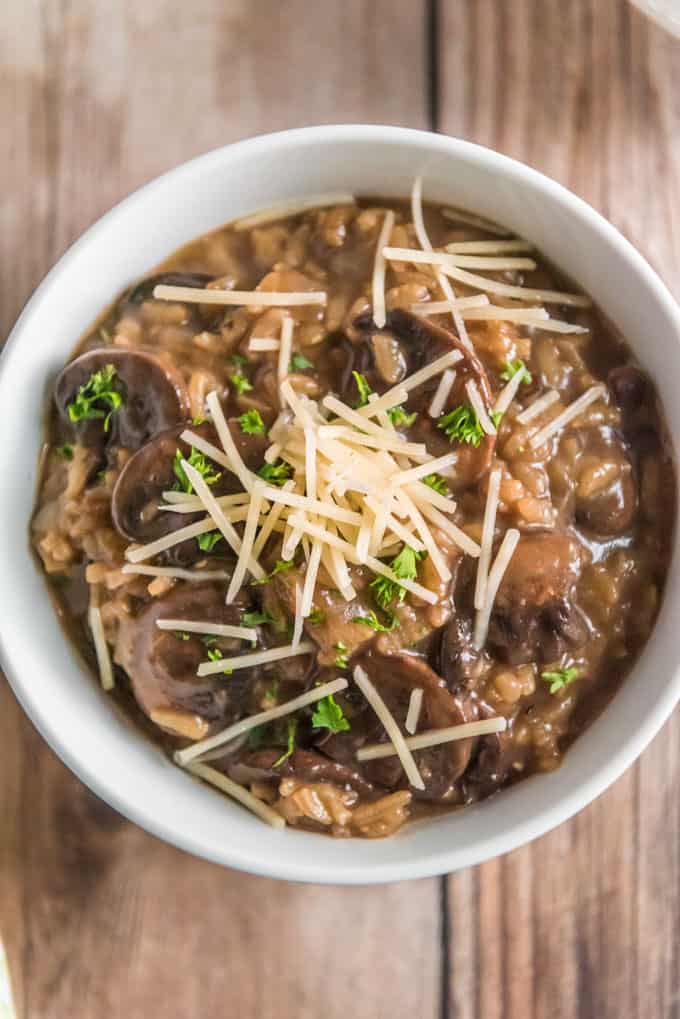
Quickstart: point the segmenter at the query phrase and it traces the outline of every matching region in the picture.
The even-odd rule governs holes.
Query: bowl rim
[[[296,881],[342,884],[366,884],[429,877],[481,862],[524,845],[562,823],[594,800],[635,761],[671,714],[680,697],[680,673],[672,675],[631,737],[581,784],[549,807],[482,841],[472,860],[458,860],[455,845],[442,851],[423,853],[407,861],[347,863],[339,874],[329,864],[307,862],[293,852],[275,857],[264,853],[255,858],[229,846],[212,846],[190,829],[172,829],[155,817],[152,807],[131,802],[92,762],[79,755],[72,741],[65,738],[56,723],[41,709],[20,669],[7,652],[4,621],[0,613],[0,663],[18,701],[38,731],[66,765],[103,800],[151,834],[197,856],[250,873]],[[12,370],[12,355],[48,293],[59,284],[60,277],[80,251],[107,230],[110,223],[172,180],[179,187],[196,174],[227,157],[268,152],[313,141],[316,145],[370,140],[379,143],[403,142],[421,149],[424,155],[466,157],[545,192],[589,222],[589,227],[622,252],[630,268],[653,292],[680,334],[680,308],[664,283],[634,246],[596,210],[562,185],[529,166],[486,147],[457,138],[414,129],[386,125],[345,124],[313,126],[269,133],[221,146],[170,169],[134,190],[86,229],[53,266],[28,299],[7,340],[0,358],[0,388]],[[0,593],[8,581],[0,577]]]

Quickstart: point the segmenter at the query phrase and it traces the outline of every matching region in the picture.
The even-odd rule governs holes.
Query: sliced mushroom
[[[443,632],[440,653],[440,669],[449,689],[455,692],[469,691],[475,687],[483,666],[483,657],[481,652],[475,648],[473,638],[473,629],[470,615],[456,611]]]
[[[388,335],[396,341],[407,366],[406,374],[410,375],[453,349],[461,353],[463,359],[455,365],[456,377],[442,415],[446,415],[456,406],[469,403],[466,387],[467,381],[474,381],[484,402],[490,407],[492,401],[489,383],[485,369],[475,354],[452,333],[424,318],[396,308],[388,314],[385,330],[376,330],[371,317],[361,316],[354,325],[364,331],[364,348],[368,345],[366,337],[375,345],[376,337]],[[411,392],[407,407],[409,412],[418,411],[418,417],[409,431],[410,440],[425,443],[433,458],[454,452],[457,458],[446,477],[452,490],[460,490],[475,484],[489,469],[495,445],[495,436],[483,434],[478,446],[456,441],[451,442],[443,430],[437,427],[437,421],[429,418],[428,409],[440,380],[439,375],[424,383]],[[371,366],[365,373],[372,388],[382,392],[388,387],[379,367],[373,346],[369,350],[368,360]],[[393,371],[399,370],[393,349]]]
[[[118,479],[112,495],[112,518],[117,529],[127,540],[146,544],[191,524],[205,515],[203,511],[192,514],[176,513],[160,509],[163,492],[177,486],[177,478],[174,470],[176,454],[179,449],[184,457],[190,456],[191,445],[180,438],[185,426],[181,425],[161,433],[148,442],[127,462]],[[265,436],[244,435],[235,418],[229,421],[230,430],[247,465],[254,468],[261,464],[266,442]],[[162,553],[163,560],[175,564],[188,565],[205,556],[196,539],[191,538]],[[241,491],[242,487],[236,476],[219,465],[214,468],[220,475],[219,480],[209,487],[216,496]],[[203,423],[190,429],[220,448],[217,435],[211,423]],[[226,552],[223,539],[214,549],[220,553]]]
[[[234,761],[229,763],[228,773],[238,783],[249,783],[255,781],[270,781],[288,777],[311,783],[327,782],[344,789],[353,791],[362,796],[371,796],[374,792],[373,786],[357,770],[332,760],[313,750],[297,749],[279,765],[275,766],[284,751],[280,748],[271,748],[255,751],[242,751]]]
[[[207,648],[201,637],[193,634],[181,635],[156,627],[157,620],[167,618],[236,625],[240,623],[242,604],[225,605],[223,590],[213,584],[189,584],[175,587],[166,595],[149,603],[139,614],[124,621],[121,625],[115,649],[115,660],[128,674],[134,696],[141,710],[154,721],[163,721],[163,713],[177,708],[211,723],[231,721],[241,713],[249,683],[256,677],[256,670],[242,670],[230,676],[220,674],[206,677],[196,676],[199,664],[207,659]],[[172,732],[177,732],[175,726],[162,726]]]
[[[155,287],[159,285],[164,285],[184,287],[203,288],[214,278],[205,273],[183,272],[167,272],[158,274],[145,278],[125,293],[121,299],[120,304],[140,304],[144,301],[152,298]]]
[[[584,449],[579,465],[579,477],[576,488],[575,503],[575,516],[579,525],[601,537],[620,535],[631,526],[637,506],[636,488],[631,464],[622,440],[608,429],[589,429],[583,434]]]
[[[58,377],[55,386],[55,401],[61,415],[70,422],[68,408],[77,396],[80,387],[85,385],[94,373],[111,364],[115,370],[115,384],[122,397],[122,404],[111,414],[108,429],[102,417],[71,422],[81,443],[102,449],[107,443],[112,442],[135,451],[154,435],[187,418],[189,411],[188,394],[181,374],[174,366],[148,353],[111,348],[99,348],[87,352],[66,365]],[[107,412],[111,407],[102,406]]]
[[[589,633],[584,618],[572,600],[574,587],[580,571],[581,557],[580,547],[569,535],[553,533],[535,533],[522,536],[498,590],[490,622],[487,643],[497,657],[510,664],[520,664],[531,661],[554,662],[568,649],[572,650],[585,642]]]

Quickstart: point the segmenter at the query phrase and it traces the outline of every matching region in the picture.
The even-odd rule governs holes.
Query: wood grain
[[[43,745],[4,685],[0,686],[0,932],[9,952],[17,1009],[21,1019],[164,1016],[170,1019],[228,1016],[316,1019],[321,1011],[325,1017],[437,1016],[439,1006],[439,882],[342,891],[284,884],[232,873],[181,854],[127,823],[88,792]],[[232,0],[132,2],[24,0],[4,6],[0,36],[0,177],[0,328],[6,332],[35,284],[74,238],[115,201],[150,177],[206,149],[258,132],[324,121],[388,121],[425,127],[426,92],[423,4],[346,0],[341,4]]]
[[[675,716],[640,760],[613,788],[570,823],[524,849],[449,880],[450,944],[449,1015],[458,1019],[541,1019],[549,1014],[554,1019],[663,1019],[680,1015],[680,899],[678,780],[680,776],[680,717]],[[510,0],[467,0],[443,5],[440,40],[440,129],[501,150],[553,176],[600,209],[645,255],[680,297],[680,44],[620,0]]]

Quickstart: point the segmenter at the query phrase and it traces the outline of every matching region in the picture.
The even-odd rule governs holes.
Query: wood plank
[[[470,1019],[479,1015],[509,1019],[609,1019],[660,1019],[677,1014],[680,997],[680,885],[677,847],[680,830],[677,784],[680,773],[680,718],[675,715],[644,755],[641,762],[576,819],[527,848],[449,880],[450,927],[450,1016]],[[441,129],[503,151],[555,177],[603,212],[650,260],[680,297],[680,44],[620,0],[578,0],[566,5],[558,0],[465,0],[444,5],[439,57],[441,69]]]
[[[170,1019],[210,1015],[326,1017],[434,1016],[438,1009],[439,977],[438,882],[353,890],[288,885],[229,872],[176,852],[129,824],[95,798],[60,764],[27,722],[4,682],[0,682],[0,744],[4,750],[0,793],[0,931],[9,952],[18,1016],[47,1018],[162,1014]],[[259,132],[316,122],[372,120],[425,127],[424,2],[394,5],[387,0],[347,0],[342,4],[232,0],[154,0],[146,3],[75,0],[67,5],[30,0],[6,8],[0,45],[0,177],[0,321],[4,335],[36,283],[72,240],[115,201],[155,174],[206,149]]]

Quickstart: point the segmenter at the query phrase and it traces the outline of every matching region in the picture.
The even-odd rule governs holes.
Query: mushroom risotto
[[[56,379],[32,537],[66,629],[126,713],[157,739],[177,765],[236,799],[268,822],[341,836],[379,837],[394,833],[408,818],[473,803],[520,779],[558,766],[566,750],[615,693],[652,631],[666,574],[675,513],[673,464],[655,388],[612,327],[523,240],[470,213],[422,203],[419,179],[409,202],[331,195],[248,217],[195,240],[121,295],[92,328]]]

